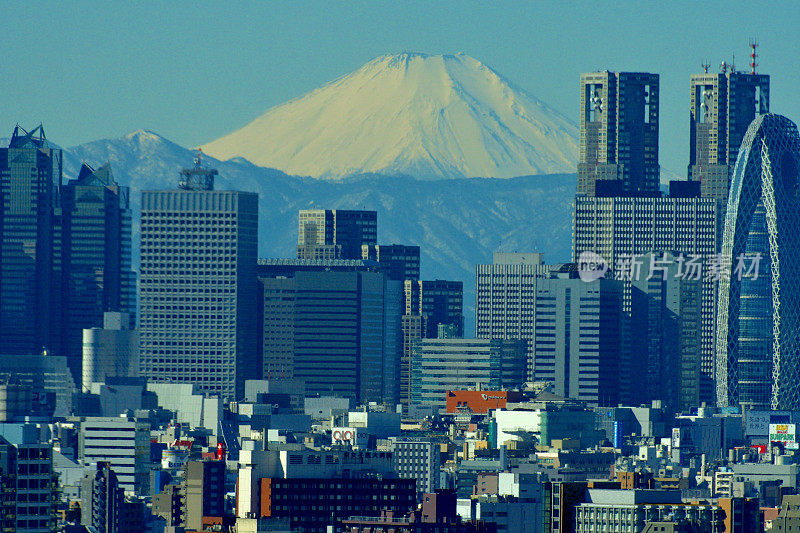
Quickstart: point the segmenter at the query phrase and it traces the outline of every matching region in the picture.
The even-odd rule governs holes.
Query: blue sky
[[[756,37],[760,44],[759,72],[771,74],[771,109],[800,123],[800,2],[701,2],[631,2],[381,2],[138,2],[79,2],[6,2],[0,22],[3,56],[0,66],[0,136],[6,136],[16,122],[28,127],[43,121],[49,138],[65,146],[121,135],[137,129],[151,129],[184,146],[194,146],[235,130],[270,108],[353,70],[378,55],[406,51],[434,53],[465,52],[491,66],[509,80],[576,121],[579,73],[594,70],[641,70],[661,73],[661,166],[684,176],[688,150],[688,78],[706,58],[716,70],[721,60],[736,57],[737,67],[746,68],[749,38]]]

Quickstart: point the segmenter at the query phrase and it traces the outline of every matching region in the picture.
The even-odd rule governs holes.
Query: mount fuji
[[[474,318],[475,264],[491,262],[493,250],[544,251],[549,263],[570,259],[572,206],[575,190],[575,127],[551,108],[513,88],[482,63],[466,56],[431,56],[404,54],[378,58],[353,73],[271,111],[239,131],[205,146],[204,162],[219,171],[216,188],[258,192],[259,196],[259,257],[294,257],[299,209],[314,207],[337,209],[368,209],[378,211],[379,243],[416,244],[422,249],[422,278],[463,280],[466,327],[470,331]],[[76,177],[82,161],[97,167],[108,162],[118,183],[130,187],[136,241],[141,189],[173,189],[181,167],[190,166],[195,153],[151,131],[140,130],[120,138],[99,140],[64,149],[64,177]]]
[[[203,151],[220,160],[241,157],[258,166],[274,168],[291,175],[336,179],[365,173],[431,179],[477,177],[511,178],[516,176],[575,172],[577,156],[577,128],[573,123],[543,102],[515,87],[486,65],[468,55],[430,55],[415,53],[380,56],[357,70],[302,96],[271,109],[242,128],[202,146]]]

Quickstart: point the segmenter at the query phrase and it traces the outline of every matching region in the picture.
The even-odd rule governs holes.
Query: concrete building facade
[[[105,312],[103,328],[97,327],[83,330],[82,392],[90,392],[92,382],[103,382],[109,377],[136,377],[139,372],[139,336],[136,330],[131,329],[131,318],[128,313],[112,312]]]
[[[362,245],[377,245],[377,211],[349,210],[309,209],[299,211],[299,225],[297,251],[297,258],[302,259],[317,259],[321,260],[340,259],[362,259]]]
[[[631,364],[631,286],[628,274],[635,255],[639,260],[648,252],[683,254],[685,261],[692,261],[701,268],[701,353],[699,383],[699,396],[701,401],[713,401],[715,354],[714,342],[715,304],[715,279],[707,273],[717,251],[717,204],[713,198],[684,197],[599,197],[577,196],[575,202],[573,245],[573,260],[577,262],[583,252],[593,252],[601,257],[615,276],[623,279],[623,335],[620,359],[620,402],[630,406],[641,403],[632,373],[635,366]]]
[[[494,339],[421,339],[413,346],[410,403],[432,406],[444,410],[446,406],[447,391],[476,388],[496,390],[521,386],[525,380],[526,346],[525,341]]]
[[[85,466],[101,463],[107,463],[109,468],[114,471],[120,487],[127,493],[140,495],[147,494],[150,435],[150,421],[121,416],[123,417],[85,417],[78,420],[80,425],[78,457]]]
[[[258,367],[256,341],[257,321],[256,280],[258,194],[235,191],[214,191],[212,179],[210,188],[142,191],[140,314],[140,358],[142,375],[155,382],[195,384],[199,391],[232,400],[244,394],[244,377]],[[198,159],[194,171],[215,172],[201,168]]]

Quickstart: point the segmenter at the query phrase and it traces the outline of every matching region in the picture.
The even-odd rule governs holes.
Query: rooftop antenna
[[[735,53],[732,53],[732,59],[730,69],[731,73],[735,73]]]
[[[197,153],[194,159],[194,168],[181,168],[178,188],[186,190],[213,190],[214,178],[219,173],[214,169],[207,169],[202,167],[202,150],[198,149]]]
[[[701,67],[704,69],[704,73],[707,74],[710,67],[710,63],[706,60],[703,61],[705,62],[701,63]]]
[[[757,51],[758,43],[756,39],[751,39],[749,43],[751,50],[751,55],[750,53],[751,60],[750,64],[751,70],[750,74],[756,74],[756,68],[758,64],[756,60],[758,56]]]

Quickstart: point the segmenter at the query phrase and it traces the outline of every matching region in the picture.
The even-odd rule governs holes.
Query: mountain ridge
[[[574,174],[524,176],[509,179],[489,178],[461,178],[448,180],[388,179],[384,176],[365,174],[338,181],[291,176],[277,170],[257,166],[245,160],[221,161],[203,155],[204,162],[220,171],[215,188],[258,192],[259,196],[259,257],[294,257],[297,237],[297,213],[299,209],[314,207],[334,209],[372,209],[378,212],[378,243],[419,245],[422,251],[422,277],[459,280],[464,282],[465,323],[469,332],[474,319],[475,264],[492,262],[492,253],[502,245],[504,250],[545,251],[548,263],[569,260],[571,244],[571,217],[576,178]],[[119,184],[131,187],[131,200],[134,213],[134,242],[138,242],[139,193],[145,189],[171,189],[177,187],[179,169],[190,165],[196,152],[180,146],[154,132],[138,131],[119,138],[94,141],[64,149],[64,178],[76,176],[83,161],[97,167],[108,162]]]
[[[205,152],[221,160],[240,156],[258,165],[279,169],[289,174],[335,179],[362,173],[377,173],[389,176],[413,176],[419,179],[435,179],[459,177],[512,177],[517,175],[574,172],[577,152],[577,128],[572,122],[540,100],[528,95],[485,64],[465,54],[439,55],[406,52],[379,56],[358,69],[278,106],[274,106],[242,128],[201,146]]]

